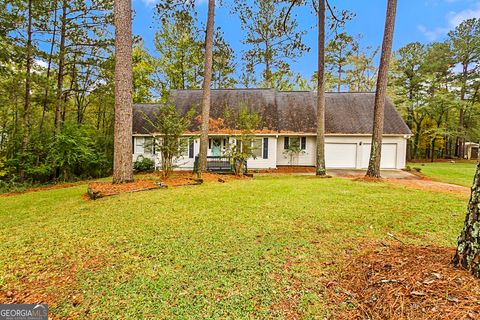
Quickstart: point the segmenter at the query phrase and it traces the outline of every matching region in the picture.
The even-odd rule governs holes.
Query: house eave
[[[253,133],[249,135],[262,136],[309,136],[314,137],[318,135],[315,133],[311,133],[299,132],[297,133],[293,132],[289,133],[275,132],[269,133]],[[325,136],[328,137],[371,137],[371,134],[357,133],[326,133]],[[392,134],[383,134],[384,137],[402,137],[406,139],[411,138],[412,134],[394,133]],[[209,133],[208,136],[239,136],[244,135],[243,133]],[[143,133],[133,133],[132,136],[137,137],[159,136],[163,135],[160,133],[153,133],[149,134]],[[181,136],[200,136],[200,133],[185,133]]]

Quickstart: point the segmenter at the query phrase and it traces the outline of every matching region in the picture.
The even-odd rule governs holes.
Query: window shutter
[[[191,139],[189,141],[189,158],[193,159],[194,157],[194,141],[195,140]]]
[[[211,149],[211,139],[208,139],[208,149]]]
[[[132,136],[132,154],[136,153],[135,152],[135,137]]]
[[[306,150],[306,137],[301,137],[301,148],[302,150]]]
[[[268,159],[268,138],[264,138],[263,141],[263,159]]]
[[[284,137],[284,149],[288,149],[289,147],[289,137]]]

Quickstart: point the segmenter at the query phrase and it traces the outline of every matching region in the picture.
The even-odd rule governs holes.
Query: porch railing
[[[213,172],[230,173],[234,172],[234,169],[233,164],[234,166],[233,160],[231,157],[223,156],[207,156],[207,171]],[[195,157],[194,166],[194,172],[197,172],[198,170],[199,157],[197,156]],[[247,166],[245,162],[244,167],[244,173],[247,173]]]

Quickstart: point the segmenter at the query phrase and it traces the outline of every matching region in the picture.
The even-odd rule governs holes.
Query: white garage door
[[[382,143],[381,162],[381,168],[386,169],[396,169],[397,147],[397,143]],[[368,168],[369,161],[371,148],[371,144],[370,143],[366,144],[363,144],[362,155],[362,168]]]
[[[354,144],[350,144],[332,143],[326,143],[325,148],[325,159],[327,168],[355,168],[356,166],[357,145],[353,143]]]

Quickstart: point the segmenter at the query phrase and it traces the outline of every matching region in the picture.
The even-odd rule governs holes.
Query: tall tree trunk
[[[413,105],[410,107],[408,107],[407,112],[407,119],[406,123],[409,129],[413,132]],[[409,139],[407,141],[407,161],[413,160],[412,159],[412,141],[413,140]]]
[[[65,44],[66,32],[67,14],[68,0],[63,0],[62,5],[62,15],[60,19],[61,26],[60,29],[60,38],[58,58],[57,91],[56,95],[55,114],[54,122],[55,132],[57,134],[60,130],[61,126],[63,99],[62,100],[63,90],[64,71],[65,57]]]
[[[210,111],[211,89],[213,54],[213,42],[214,24],[215,4],[215,0],[209,0],[208,5],[208,13],[205,46],[205,53],[204,74],[202,102],[202,119],[200,141],[200,147],[199,160],[198,175],[201,176],[202,172],[205,172],[207,168],[208,135],[209,127],[209,115]]]
[[[49,84],[51,71],[51,67],[53,55],[53,51],[55,46],[56,39],[57,23],[57,0],[54,3],[54,9],[53,28],[51,41],[47,65],[46,82],[44,97],[43,102],[42,114],[39,126],[39,132],[41,135],[43,131],[43,127],[45,120],[47,107],[48,107]],[[37,163],[38,165],[38,160]]]
[[[23,113],[23,128],[24,130],[22,139],[19,177],[21,182],[25,181],[25,170],[28,147],[30,135],[30,104],[31,76],[31,71],[33,50],[32,45],[32,1],[34,0],[28,0],[28,17],[27,32],[26,55],[26,65],[25,88],[24,108]]]
[[[325,83],[324,79],[325,67],[325,22],[326,0],[319,0],[318,13],[318,60],[317,83],[317,126],[316,149],[316,175],[321,176],[326,175],[325,156]]]
[[[384,114],[388,76],[389,62],[390,62],[392,47],[395,22],[396,14],[397,0],[388,0],[385,26],[380,63],[377,80],[374,107],[373,132],[372,135],[371,151],[368,169],[366,175],[369,177],[380,177],[381,150],[384,125]]]
[[[124,183],[133,181],[132,154],[132,71],[132,17],[131,0],[115,0],[114,4],[115,34],[115,112],[114,137],[113,183]]]
[[[456,148],[455,152],[457,157],[463,159],[464,153],[464,147],[465,141],[464,136],[465,120],[465,108],[463,104],[459,110],[459,114],[458,135],[456,141]],[[467,81],[468,77],[468,62],[464,62],[462,70],[462,85],[460,95],[461,102],[465,101]]]
[[[466,217],[464,222],[464,226],[458,239],[458,244],[455,256],[454,255],[453,262],[454,266],[461,267],[465,269],[470,270],[473,275],[480,278],[480,200],[480,162],[478,162],[476,171],[471,191],[471,195],[467,209]]]
[[[435,148],[436,142],[436,138],[433,138],[431,142],[431,146],[430,161],[433,162],[434,162],[435,154]]]

